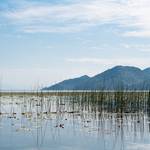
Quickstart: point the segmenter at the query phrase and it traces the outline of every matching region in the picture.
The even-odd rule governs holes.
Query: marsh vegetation
[[[93,149],[98,150],[100,149],[105,150],[135,150],[142,149],[148,150],[150,139],[150,91],[132,91],[118,91],[114,92],[100,91],[73,91],[69,92],[65,91],[66,92],[42,92],[6,93],[0,93],[0,149],[7,150],[33,150],[37,149],[42,150],[66,150],[70,149],[81,150],[89,150]]]

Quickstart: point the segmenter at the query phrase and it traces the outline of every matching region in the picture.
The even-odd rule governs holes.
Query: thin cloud
[[[121,44],[121,47],[123,47],[127,49],[130,49],[136,51],[134,50],[138,51],[145,52],[150,52],[150,44]]]
[[[76,1],[72,0],[72,3],[64,3],[66,4],[61,3],[57,4],[41,3],[36,2],[36,3],[23,3],[23,6],[19,5],[16,9],[7,11],[4,16],[21,29],[25,32],[76,32],[84,30],[94,26],[98,26],[102,24],[114,24],[120,28],[122,36],[145,37],[150,37],[150,20],[149,16],[150,12],[150,7],[149,0],[128,0],[119,2],[115,0],[104,0],[80,1]]]
[[[65,60],[70,63],[77,63],[92,64],[103,65],[103,66],[105,65],[110,66],[121,65],[119,64],[123,65],[136,66],[143,67],[141,68],[145,67],[150,66],[150,60],[145,58],[118,58],[120,59],[116,58],[111,58],[105,59],[101,58],[103,59],[99,58],[69,58]]]

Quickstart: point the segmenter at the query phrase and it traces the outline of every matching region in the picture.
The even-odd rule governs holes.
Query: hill
[[[124,90],[146,90],[150,89],[150,68],[149,68],[142,70],[140,68],[128,66],[116,66],[92,77],[89,77],[86,75],[78,78],[65,80],[49,87],[43,88],[43,90]]]

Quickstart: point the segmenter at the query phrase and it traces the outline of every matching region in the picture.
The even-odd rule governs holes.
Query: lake
[[[29,93],[31,92],[10,93],[12,92],[1,93],[0,98],[0,150],[150,150],[150,94],[148,91],[142,92],[131,92],[127,91],[123,92],[104,92],[100,91],[86,92],[77,92],[37,92]]]

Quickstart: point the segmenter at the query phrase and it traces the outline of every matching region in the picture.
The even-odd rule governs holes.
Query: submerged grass
[[[78,110],[82,111],[86,110],[95,111],[99,112],[103,110],[110,112],[118,112],[122,113],[123,112],[128,113],[142,111],[149,111],[150,109],[150,91],[63,91],[45,92],[39,91],[41,92],[0,92],[0,114],[2,109],[1,102],[1,97],[11,97],[11,103],[13,103],[14,101],[14,97],[19,97],[19,98],[23,104],[22,110],[21,110],[23,115],[27,111],[27,107],[25,106],[29,105],[29,110],[32,111],[32,107],[36,107],[37,114],[41,113],[42,112],[46,114],[51,112],[52,102],[56,102],[56,108],[55,112],[58,112],[63,110],[58,110],[62,107],[69,104],[72,108],[72,112]],[[10,112],[14,113],[12,107]],[[16,101],[16,105],[18,103],[19,106],[19,102],[17,102]],[[29,101],[28,97],[30,97]]]
[[[122,138],[122,142],[123,141],[125,129],[123,128],[128,128],[129,125],[132,131],[136,132],[140,129],[141,135],[144,131],[144,114],[147,114],[148,118],[150,118],[150,91],[62,91],[46,92],[41,91],[37,92],[1,92],[0,94],[1,98],[0,102],[1,118],[4,117],[11,121],[11,125],[15,130],[17,132],[33,132],[32,134],[36,132],[36,139],[37,145],[42,144],[46,133],[46,129],[45,129],[48,125],[52,127],[52,131],[57,131],[66,129],[66,122],[71,122],[70,120],[72,119],[74,125],[74,120],[79,123],[82,130],[86,130],[90,133],[97,132],[97,134],[104,136],[111,135]],[[5,106],[9,106],[7,110]],[[56,135],[56,133],[53,134]]]

